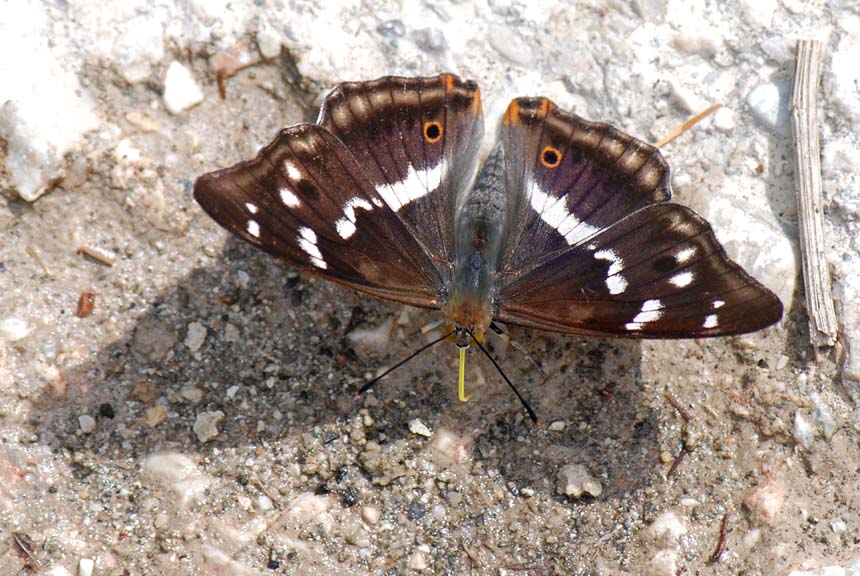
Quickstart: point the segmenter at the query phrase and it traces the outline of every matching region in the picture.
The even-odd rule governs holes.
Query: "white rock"
[[[735,116],[736,116],[733,110],[727,107],[723,106],[716,111],[713,116],[713,124],[716,129],[722,132],[729,132],[734,129],[736,125]]]
[[[313,521],[320,521],[320,516],[328,511],[332,504],[332,499],[322,495],[317,495],[311,492],[306,492],[298,495],[289,505],[287,509],[288,514],[300,522],[305,523]]]
[[[379,352],[383,352],[387,350],[394,323],[394,319],[389,319],[374,327],[358,329],[353,330],[346,336],[356,347],[366,351]]]
[[[785,502],[786,490],[780,481],[775,481],[759,487],[754,490],[744,499],[744,503],[751,512],[758,523],[771,523],[781,510]]]
[[[551,431],[561,431],[565,430],[566,426],[565,422],[563,421],[554,421],[547,427]]]
[[[420,550],[416,550],[409,556],[407,564],[408,568],[415,571],[422,571],[427,569],[429,565],[427,560],[426,553]]]
[[[409,430],[414,434],[426,437],[432,437],[432,432],[421,420],[416,418],[409,422]]]
[[[182,453],[168,452],[152,454],[144,460],[143,466],[144,478],[173,491],[178,498],[179,506],[183,508],[204,494],[212,482],[211,478],[203,473],[192,459]]]
[[[374,526],[378,524],[381,517],[381,513],[380,509],[375,506],[371,505],[364,505],[361,510],[361,517],[364,522],[370,526]]]
[[[860,81],[860,40],[857,35],[847,35],[840,42],[830,58],[830,72],[828,76],[829,80],[824,84],[830,88],[832,102],[847,116],[849,121],[855,124],[860,123],[860,99],[857,94]]]
[[[196,352],[200,349],[206,338],[207,334],[207,328],[198,322],[192,322],[188,325],[187,334],[184,343],[191,352]]]
[[[807,417],[799,410],[795,414],[793,432],[793,437],[798,444],[807,450],[811,448],[814,442],[815,430]]]
[[[747,96],[746,102],[756,120],[764,126],[780,135],[789,136],[791,129],[788,108],[788,100],[790,92],[790,84],[785,81],[757,85]]]
[[[450,430],[443,427],[438,427],[433,435],[431,442],[431,451],[430,458],[435,464],[443,467],[454,464],[460,464],[469,460],[472,447],[474,443],[474,437],[466,434],[457,434]]]
[[[78,576],[92,576],[94,572],[95,564],[94,560],[87,558],[80,558],[78,565]]]
[[[219,433],[217,426],[225,416],[224,412],[219,410],[215,411],[204,412],[197,415],[193,426],[193,430],[199,441],[204,443],[216,439]]]
[[[64,176],[66,153],[83,148],[82,140],[85,133],[98,127],[99,123],[90,95],[81,87],[70,58],[48,40],[56,34],[50,13],[54,9],[37,2],[24,2],[4,11],[0,23],[0,53],[7,55],[0,59],[0,78],[7,79],[0,84],[0,137],[7,141],[6,169],[12,185],[25,201],[34,201],[45,192],[50,185]]]
[[[648,534],[655,539],[666,537],[673,540],[679,538],[687,533],[687,529],[683,519],[678,514],[670,510],[659,515],[649,527]]]
[[[829,441],[832,437],[836,430],[837,426],[830,408],[824,400],[818,393],[812,393],[811,398],[814,403],[813,417],[818,425],[824,438]]]
[[[259,510],[264,512],[269,511],[273,509],[274,505],[272,501],[268,496],[262,494],[258,495],[255,501],[255,507]]]
[[[180,396],[186,400],[193,403],[199,403],[203,398],[205,393],[202,389],[192,385],[184,385],[180,390]]]
[[[282,38],[276,31],[269,27],[265,27],[258,31],[256,36],[258,48],[262,57],[268,60],[274,59],[281,54]]]
[[[598,480],[591,476],[586,467],[579,464],[570,464],[561,468],[558,475],[557,493],[574,498],[578,498],[585,494],[595,497],[599,497],[602,493],[602,486]]]
[[[21,340],[25,338],[31,333],[32,329],[26,320],[15,318],[5,318],[0,324],[0,338],[1,338],[9,342],[13,342]]]
[[[169,65],[164,82],[164,93],[163,97],[165,105],[168,111],[174,114],[178,114],[202,102],[203,94],[190,71],[176,60]]]
[[[677,551],[670,549],[665,549],[657,552],[651,559],[648,566],[648,576],[675,576],[681,572],[680,558]]]
[[[84,414],[78,417],[78,421],[81,432],[85,434],[89,434],[93,433],[96,429],[97,425],[96,420],[92,416]]]

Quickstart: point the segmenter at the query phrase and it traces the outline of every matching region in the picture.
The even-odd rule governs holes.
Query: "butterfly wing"
[[[252,160],[200,176],[194,187],[195,200],[223,227],[265,251],[324,278],[371,295],[418,306],[435,308],[443,291],[448,241],[445,230],[459,191],[473,171],[482,128],[478,87],[448,75],[429,79],[383,78],[374,82],[341,84],[326,99],[317,124],[298,125],[285,129]]]
[[[591,122],[559,110],[552,102],[544,98],[519,98],[512,101],[504,117],[501,135],[506,161],[506,186],[509,193],[508,217],[510,233],[502,255],[502,275],[513,276],[522,273],[639,209],[651,204],[667,201],[671,196],[668,165],[656,149],[617,130],[606,124]]]
[[[306,124],[284,129],[255,159],[200,176],[194,186],[194,198],[212,218],[235,235],[299,268],[371,295],[420,306],[434,306],[442,285],[438,269],[365,177],[362,168],[340,141],[321,126]]]
[[[430,78],[387,77],[371,82],[342,83],[324,101],[318,122],[341,140],[355,157],[367,179],[435,261],[448,264],[452,259],[454,222],[456,211],[469,189],[476,171],[479,147],[483,134],[483,121],[479,89],[474,82],[461,80],[450,73]]]
[[[728,258],[707,222],[689,208],[666,202],[671,195],[668,167],[656,149],[604,125],[596,124],[559,112],[545,99],[520,99],[511,103],[503,130],[507,177],[512,206],[522,222],[513,226],[496,303],[496,320],[564,333],[610,337],[665,338],[717,336],[750,332],[777,322],[783,313],[780,300]]]

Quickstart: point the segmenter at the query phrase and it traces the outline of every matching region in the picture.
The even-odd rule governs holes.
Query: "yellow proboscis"
[[[465,369],[467,348],[459,348],[459,359],[458,382],[458,391],[459,401],[466,402],[472,397],[471,393],[468,397],[465,393]]]

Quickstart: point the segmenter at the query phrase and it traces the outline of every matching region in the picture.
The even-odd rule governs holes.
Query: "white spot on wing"
[[[674,255],[679,263],[684,263],[691,259],[696,253],[696,248],[692,246],[689,246],[682,249]]]
[[[301,203],[300,199],[296,196],[294,192],[288,188],[282,186],[279,190],[280,199],[285,206],[293,208],[299,207]]]
[[[603,249],[594,253],[594,258],[598,260],[604,260],[610,262],[605,282],[610,294],[616,295],[624,292],[628,285],[626,280],[620,273],[623,268],[623,259],[619,257],[615,251],[610,249]]]
[[[719,300],[720,299],[715,299],[712,304],[713,309],[718,309],[725,305],[725,301]]]
[[[563,236],[568,245],[573,245],[596,233],[600,229],[580,221],[574,214],[568,211],[565,197],[557,198],[546,193],[532,182],[529,201],[532,208],[546,224]]]
[[[298,242],[299,246],[310,258],[311,263],[319,268],[327,269],[327,264],[323,258],[321,253],[317,245],[317,236],[315,232],[309,228],[305,227],[298,228]]]
[[[373,209],[372,205],[362,198],[354,197],[346,202],[343,209],[344,217],[336,221],[335,225],[338,233],[343,239],[347,239],[355,233],[356,229],[355,223],[356,221],[355,208],[361,208],[368,211]]]
[[[438,189],[447,170],[447,163],[443,157],[434,167],[422,170],[416,170],[413,165],[409,165],[406,177],[400,181],[389,184],[381,184],[375,189],[391,209],[397,211],[405,205],[422,197]]]
[[[706,317],[703,324],[703,328],[713,328],[718,326],[718,318],[716,314],[711,314]]]
[[[301,173],[299,169],[289,160],[285,160],[283,164],[288,177],[291,180],[301,180]]]
[[[662,314],[663,306],[659,299],[652,299],[645,301],[637,314],[631,322],[625,324],[625,328],[629,330],[640,330],[643,324],[656,321],[661,318]]]
[[[260,238],[260,228],[257,222],[253,220],[249,220],[247,223],[247,230],[249,234],[256,238]]]
[[[694,274],[689,271],[685,271],[674,275],[669,279],[669,282],[677,287],[681,288],[685,287],[689,285],[693,282],[694,278]]]
[[[252,203],[248,202],[245,205],[248,212],[252,214],[256,214],[259,210],[257,206]]]

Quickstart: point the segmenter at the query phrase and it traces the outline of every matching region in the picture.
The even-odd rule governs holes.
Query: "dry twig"
[[[819,138],[818,133],[818,90],[821,46],[818,40],[800,40],[798,44],[794,84],[790,107],[796,156],[796,178],[801,250],[807,309],[809,317],[811,343],[817,347],[834,345],[838,329],[832,297],[831,282],[827,259],[824,227]]]

